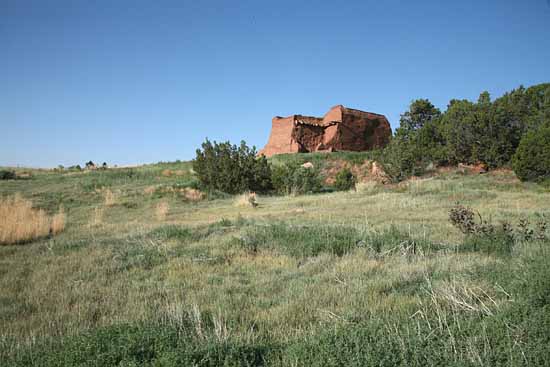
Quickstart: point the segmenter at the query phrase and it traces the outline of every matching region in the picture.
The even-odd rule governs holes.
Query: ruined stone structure
[[[391,127],[385,116],[373,113],[347,108],[341,105],[337,105],[329,110],[323,118],[298,115],[293,115],[286,117],[275,116],[272,121],[272,128],[268,143],[259,153],[269,157],[276,154],[305,152],[328,151],[364,151],[384,147],[389,141],[391,134]]]

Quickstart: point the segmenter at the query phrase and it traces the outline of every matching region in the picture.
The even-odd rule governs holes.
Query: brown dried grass
[[[105,189],[103,193],[105,206],[110,207],[115,205],[116,201],[116,195],[109,189]]]
[[[158,221],[163,221],[165,220],[169,210],[169,206],[167,202],[159,202],[155,207],[155,215]]]
[[[249,192],[238,195],[234,202],[234,205],[238,207],[252,207],[254,208],[258,206],[258,198],[256,193],[252,192]]]
[[[23,198],[20,194],[3,199],[0,199],[0,244],[12,244],[28,242],[38,238],[42,238],[62,232],[65,227],[65,214],[63,208],[60,208],[59,212],[50,218],[44,210],[33,208],[31,201]]]
[[[187,200],[192,201],[200,201],[204,199],[204,193],[199,190],[191,188],[185,188],[184,191],[184,196]]]
[[[148,195],[152,195],[156,190],[156,186],[149,186],[147,187],[143,190],[144,194]]]
[[[63,231],[65,227],[66,217],[63,207],[60,207],[59,212],[54,215],[52,217],[50,229],[51,229],[50,234],[55,235],[62,232]]]

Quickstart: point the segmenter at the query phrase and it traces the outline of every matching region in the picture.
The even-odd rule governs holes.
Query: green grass
[[[350,152],[335,152],[331,153],[319,152],[295,154],[282,154],[276,155],[270,158],[271,163],[275,165],[286,164],[302,164],[308,162],[313,163],[316,167],[321,168],[327,166],[332,161],[343,161],[360,165],[366,160],[375,160],[379,155],[379,151],[354,152],[348,151]]]
[[[550,215],[550,193],[544,187],[520,182],[509,172],[465,176],[456,171],[395,186],[380,186],[366,191],[329,193],[305,196],[259,196],[257,208],[236,206],[233,196],[193,203],[175,194],[156,194],[159,187],[185,187],[193,182],[189,163],[183,162],[84,173],[35,171],[31,179],[0,182],[0,196],[20,193],[38,206],[53,212],[63,205],[68,216],[65,233],[24,245],[0,246],[0,358],[6,366],[97,366],[101,365],[198,366],[400,366],[544,365],[549,359],[550,300],[549,241],[516,239],[503,248],[498,236],[477,239],[464,236],[448,222],[448,211],[457,202],[470,206],[496,225],[505,220],[517,225],[520,218],[529,218],[532,228],[542,214]],[[341,153],[288,156],[275,159],[319,160],[344,159],[361,161],[368,155]],[[165,217],[158,218],[154,209],[161,201],[170,207]],[[115,204],[105,206],[104,189],[114,192]],[[164,176],[164,169],[181,170],[185,174]]]

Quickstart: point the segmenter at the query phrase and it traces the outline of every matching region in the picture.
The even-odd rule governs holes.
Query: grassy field
[[[182,366],[397,366],[549,365],[550,354],[550,231],[544,227],[545,218],[550,218],[550,192],[543,187],[519,182],[510,171],[500,171],[482,175],[466,175],[454,170],[396,185],[362,184],[357,191],[303,196],[259,196],[257,207],[241,205],[237,197],[222,196],[201,201],[189,188],[194,183],[190,163],[182,162],[88,172],[33,171],[31,179],[0,181],[0,198],[18,193],[48,214],[66,213],[64,232],[22,244],[0,246],[0,355],[1,365]],[[510,222],[516,231],[511,252],[486,251],[467,245],[476,239],[464,235],[449,222],[449,211],[457,202],[475,209],[486,220],[495,223]],[[340,157],[353,161],[368,157]],[[316,156],[316,164],[324,160]]]

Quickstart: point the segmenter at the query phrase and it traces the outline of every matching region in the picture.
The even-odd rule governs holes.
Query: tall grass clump
[[[64,230],[66,221],[66,216],[63,207],[60,207],[59,211],[55,214],[52,216],[50,228],[50,232],[53,236],[60,233]]]
[[[32,202],[16,194],[15,196],[6,198],[0,200],[0,244],[12,244],[29,242],[35,239],[41,238],[57,234],[63,231],[65,227],[65,214],[62,207],[59,212],[51,217],[43,210],[33,208]]]
[[[104,202],[105,206],[110,207],[115,205],[116,201],[116,195],[109,189],[105,189],[103,195],[104,193]]]
[[[155,207],[155,216],[158,221],[164,221],[169,211],[169,205],[168,203],[163,201],[163,202],[158,203]]]
[[[258,206],[258,201],[256,193],[252,192],[248,192],[237,196],[233,204],[237,207],[252,207],[254,208]]]

